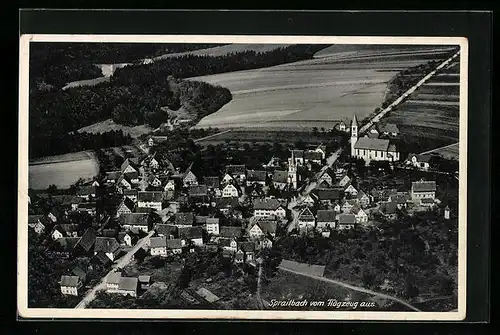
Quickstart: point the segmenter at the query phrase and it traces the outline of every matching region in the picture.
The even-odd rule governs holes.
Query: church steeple
[[[358,139],[358,124],[356,115],[354,112],[353,118],[351,124],[351,140],[350,138],[351,146],[351,156],[355,156],[355,145]]]

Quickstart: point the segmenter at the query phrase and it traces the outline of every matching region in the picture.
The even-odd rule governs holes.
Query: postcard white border
[[[83,318],[98,319],[124,318],[159,319],[210,319],[285,320],[405,320],[410,321],[441,320],[445,321],[462,320],[466,317],[466,291],[467,211],[467,121],[468,61],[468,40],[464,37],[412,37],[332,36],[214,35],[105,35],[35,34],[20,36],[19,114],[18,179],[19,183],[18,196],[18,316],[22,318],[50,318],[73,319]],[[261,311],[249,310],[137,310],[115,309],[76,309],[28,308],[27,294],[28,290],[28,257],[27,248],[28,230],[27,226],[28,212],[28,151],[29,51],[29,42],[112,42],[135,43],[256,43],[289,44],[379,44],[460,45],[460,101],[459,150],[459,215],[458,308],[455,312],[376,312],[354,311],[279,311],[265,310]]]

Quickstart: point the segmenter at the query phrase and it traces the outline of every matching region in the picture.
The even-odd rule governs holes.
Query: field
[[[92,178],[98,174],[99,170],[98,164],[92,153],[86,151],[56,156],[46,157],[29,163],[29,170],[28,187],[34,189],[45,189],[52,184],[56,185],[59,188],[68,188],[80,178],[87,179]]]
[[[382,122],[393,123],[397,124],[403,137],[410,141],[425,143],[419,150],[425,151],[455,143],[459,140],[459,64],[456,62],[439,74],[432,78],[420,88],[405,102],[385,117]]]
[[[83,133],[83,132],[92,133],[101,133],[110,131],[115,130],[122,130],[124,134],[128,134],[132,137],[135,138],[139,137],[144,134],[147,134],[153,131],[153,129],[146,125],[141,125],[132,127],[128,126],[121,125],[116,123],[113,120],[109,119],[104,121],[103,121],[78,129],[78,132]]]
[[[221,128],[243,127],[248,128],[312,128],[311,123],[320,124],[325,122],[325,126],[341,119],[350,119],[355,111],[360,119],[370,114],[375,108],[379,107],[384,98],[387,82],[400,70],[426,62],[432,59],[441,59],[448,48],[415,46],[413,52],[410,46],[405,46],[400,50],[395,46],[391,52],[382,50],[378,51],[372,49],[352,51],[348,54],[331,51],[323,55],[321,50],[314,59],[260,69],[189,78],[193,80],[199,80],[229,88],[233,96],[232,100],[218,111],[202,119],[197,126],[204,127],[211,126]]]
[[[174,53],[166,54],[159,56],[153,58],[153,60],[175,57],[191,55],[200,56],[214,56],[212,57],[222,56],[233,53],[249,51],[262,52],[271,51],[283,47],[283,48],[288,46],[291,44],[230,44],[226,45],[209,48],[179,53]]]
[[[435,153],[443,157],[443,158],[450,159],[458,160],[459,156],[459,143],[457,143],[452,145],[443,147],[436,150],[432,151],[432,153]]]
[[[261,295],[264,300],[270,303],[273,299],[283,301],[293,299],[297,301],[305,299],[309,301],[325,301],[325,306],[321,307],[276,307],[273,309],[292,310],[319,310],[342,311],[354,310],[354,307],[343,307],[339,308],[326,306],[328,299],[334,299],[338,301],[365,302],[375,302],[375,307],[369,308],[357,307],[356,310],[391,310],[408,311],[407,307],[395,303],[391,301],[348,289],[335,284],[313,279],[308,277],[294,274],[281,270],[280,269],[267,285],[263,285]]]

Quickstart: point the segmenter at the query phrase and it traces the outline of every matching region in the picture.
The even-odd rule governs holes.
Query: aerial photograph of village
[[[460,47],[456,45],[344,44],[254,44],[31,42],[29,52],[29,164],[27,230],[28,276],[27,308],[88,309],[159,309],[309,311],[359,311],[450,312],[458,310],[459,145]]]

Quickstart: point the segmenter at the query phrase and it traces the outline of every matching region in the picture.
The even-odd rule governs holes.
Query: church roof
[[[366,137],[360,137],[356,142],[354,147],[355,149],[374,150],[383,151],[387,151],[389,147],[389,140],[385,139],[372,138]]]

